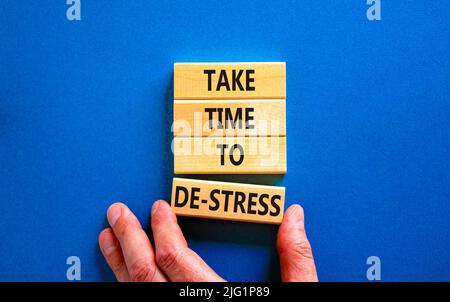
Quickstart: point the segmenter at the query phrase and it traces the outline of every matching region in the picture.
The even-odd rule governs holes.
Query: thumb
[[[289,282],[295,281],[300,282],[314,282],[318,281],[314,260],[311,247],[306,235],[304,224],[304,215],[303,208],[300,206],[295,204],[288,208],[278,231],[277,243],[277,247],[280,259],[281,275],[282,281]]]

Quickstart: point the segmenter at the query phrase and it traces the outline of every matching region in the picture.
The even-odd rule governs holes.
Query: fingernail
[[[115,241],[112,236],[105,236],[105,237],[102,241],[102,247],[105,254],[107,256],[111,255],[116,249],[117,247],[117,245]]]
[[[292,209],[290,213],[290,218],[295,222],[302,225],[303,227],[304,221],[304,217],[302,213],[302,208],[298,205],[296,204],[292,206]]]
[[[160,205],[158,204],[161,202],[157,201],[153,204],[151,212],[152,217],[156,212],[158,209]]]
[[[110,225],[113,226],[114,226],[116,222],[119,218],[121,216],[121,212],[122,212],[121,208],[119,205],[113,204],[109,209],[107,213],[108,220]]]

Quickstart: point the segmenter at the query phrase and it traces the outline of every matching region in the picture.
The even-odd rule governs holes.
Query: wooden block
[[[172,149],[174,154],[174,170],[176,174],[286,174],[286,137],[214,137],[202,138],[196,137],[192,138],[174,137]]]
[[[283,217],[284,206],[285,188],[281,187],[210,181],[197,180],[178,178],[173,178],[171,205],[172,208],[177,215],[205,218],[230,220],[261,223],[280,224]]]
[[[286,99],[285,62],[268,63],[174,63],[174,98],[177,99]]]
[[[286,107],[285,100],[224,100],[220,101],[198,100],[175,100],[174,105],[174,118],[173,131],[175,136],[193,137],[196,136],[286,136]]]

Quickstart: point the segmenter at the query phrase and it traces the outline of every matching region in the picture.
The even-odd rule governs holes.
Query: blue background
[[[0,280],[66,280],[66,257],[73,255],[81,257],[83,281],[114,279],[97,246],[97,235],[106,224],[105,211],[112,202],[125,201],[147,228],[151,204],[158,198],[169,199],[173,174],[173,157],[170,150],[173,94],[173,62],[194,61],[287,61],[287,108],[288,174],[281,178],[268,176],[196,176],[200,178],[283,185],[287,188],[287,205],[297,202],[305,207],[308,236],[313,247],[319,278],[325,281],[366,280],[367,256],[379,256],[382,263],[382,280],[450,280],[450,84],[450,1],[382,1],[382,21],[367,21],[365,0],[327,1],[206,1],[82,0],[82,21],[66,20],[66,0],[35,1],[1,0],[0,12]],[[230,280],[279,280],[279,267],[274,245],[277,228],[273,226],[183,218],[180,223],[191,246],[223,277]]]

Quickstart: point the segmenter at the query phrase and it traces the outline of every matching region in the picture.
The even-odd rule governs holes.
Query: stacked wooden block
[[[174,121],[172,130],[174,134],[173,146],[175,174],[286,174],[286,78],[285,63],[175,63],[174,68]],[[283,215],[284,195],[284,187],[276,187],[193,180],[174,178],[172,197],[172,206],[177,214],[191,216],[272,223],[280,223]]]
[[[179,63],[174,65],[174,123],[173,127],[174,137],[174,169],[176,174],[286,174],[286,86],[285,63],[219,63],[209,64]]]

